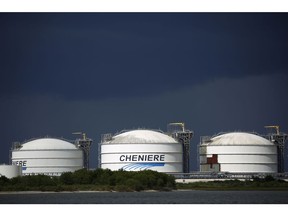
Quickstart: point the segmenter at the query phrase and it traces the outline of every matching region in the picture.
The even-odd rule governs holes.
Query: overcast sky
[[[90,160],[92,169],[97,166],[97,146],[103,133],[113,133],[126,129],[145,128],[166,130],[166,125],[170,122],[185,122],[188,129],[194,130],[195,135],[191,144],[191,171],[197,170],[197,147],[201,136],[233,131],[253,131],[262,134],[266,133],[265,125],[280,125],[281,131],[288,133],[288,103],[287,98],[288,86],[288,13],[118,13],[0,13],[0,96],[1,100],[0,115],[1,139],[0,163],[9,163],[9,150],[13,141],[24,141],[32,138],[45,136],[62,137],[69,139],[77,138],[71,133],[77,131],[85,131],[94,141]],[[287,165],[288,158],[286,153],[285,157]]]

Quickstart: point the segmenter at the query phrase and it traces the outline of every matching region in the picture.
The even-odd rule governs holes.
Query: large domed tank
[[[20,144],[17,145],[12,148],[12,164],[18,165],[22,166],[22,175],[46,174],[44,175],[58,176],[65,172],[74,171],[83,168],[83,151],[74,144],[67,141],[61,139],[49,138],[40,138],[42,139],[37,139]]]
[[[199,147],[200,160],[200,171],[232,172],[245,172],[250,173],[255,172],[273,173],[277,172],[277,147],[273,143],[266,139],[260,136],[253,134],[249,133],[238,132],[228,133],[212,137],[213,138],[203,137]]]
[[[106,136],[100,144],[100,168],[114,170],[118,170],[120,169],[130,171],[137,171],[149,169],[161,172],[183,172],[183,152],[182,145],[173,138],[159,131],[149,130],[140,130],[140,129],[121,133],[113,136]]]

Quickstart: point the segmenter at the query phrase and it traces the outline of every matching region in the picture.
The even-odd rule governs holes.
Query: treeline
[[[184,183],[177,183],[177,189],[182,189],[203,190],[288,190],[288,182],[287,182],[283,180],[276,179],[269,175],[268,175],[264,178],[254,177],[250,180],[241,181],[239,180],[228,180],[222,181],[200,182],[195,182],[183,184]]]
[[[176,189],[175,179],[173,176],[150,170],[141,171],[135,172],[119,170],[120,171],[112,171],[108,169],[97,169],[92,171],[90,170],[82,169],[74,172],[67,172],[58,177],[53,176],[39,175],[21,176],[9,179],[4,176],[0,177],[0,191],[76,191],[80,190],[103,191],[132,191],[155,190],[171,190]]]

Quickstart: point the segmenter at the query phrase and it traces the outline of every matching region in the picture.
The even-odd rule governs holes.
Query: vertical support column
[[[183,145],[183,172],[185,173],[189,173],[190,171],[190,145],[184,144]]]
[[[276,135],[275,134],[274,142],[277,146],[278,162],[278,173],[283,173],[284,171],[284,144],[287,138],[286,136]]]
[[[183,132],[176,132],[174,136],[181,144],[182,142],[183,150],[183,172],[185,173],[189,173],[190,171],[190,140],[192,139],[193,133],[190,131],[187,131]]]
[[[88,171],[89,167],[89,161],[90,151],[90,147],[92,143],[92,140],[90,139],[82,139],[78,140],[78,143],[77,143],[79,147],[83,150],[84,156],[84,166]]]
[[[172,137],[182,144],[183,156],[183,172],[185,173],[189,173],[190,171],[190,140],[191,140],[193,136],[193,132],[189,130],[185,130],[184,123],[180,123],[171,123],[167,125],[167,129],[168,135]]]
[[[266,137],[277,146],[277,155],[278,169],[278,173],[282,173],[285,171],[284,166],[284,159],[285,143],[288,137],[288,134],[282,133],[280,132],[279,125],[271,125],[269,126],[265,126],[265,128],[271,129],[275,129],[276,131],[276,133],[269,133],[269,134],[264,137]]]
[[[277,155],[278,169],[278,173],[283,173],[285,171],[284,168],[284,157],[285,143],[288,137],[288,135],[287,134],[283,134],[279,133],[281,134],[273,134],[269,136],[269,140],[274,143],[277,147]]]

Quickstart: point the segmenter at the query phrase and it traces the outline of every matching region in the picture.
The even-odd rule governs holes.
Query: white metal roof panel
[[[231,145],[235,144],[248,145],[274,145],[273,143],[266,139],[260,136],[254,134],[241,132],[231,132],[233,133],[228,133],[217,136],[212,138],[211,141],[213,141],[208,144],[213,145],[219,145],[224,144],[222,145],[227,145],[231,144]]]
[[[108,143],[131,143],[131,144],[135,143],[139,143],[143,144],[148,143],[177,143],[177,141],[173,138],[167,135],[160,132],[155,131],[151,130],[146,130],[141,129],[137,130],[134,130],[122,133],[117,135],[113,137],[111,141],[105,142]]]
[[[77,148],[74,144],[60,139],[50,138],[41,138],[35,140],[29,141],[23,144],[21,150],[31,150],[48,149],[77,149]]]

